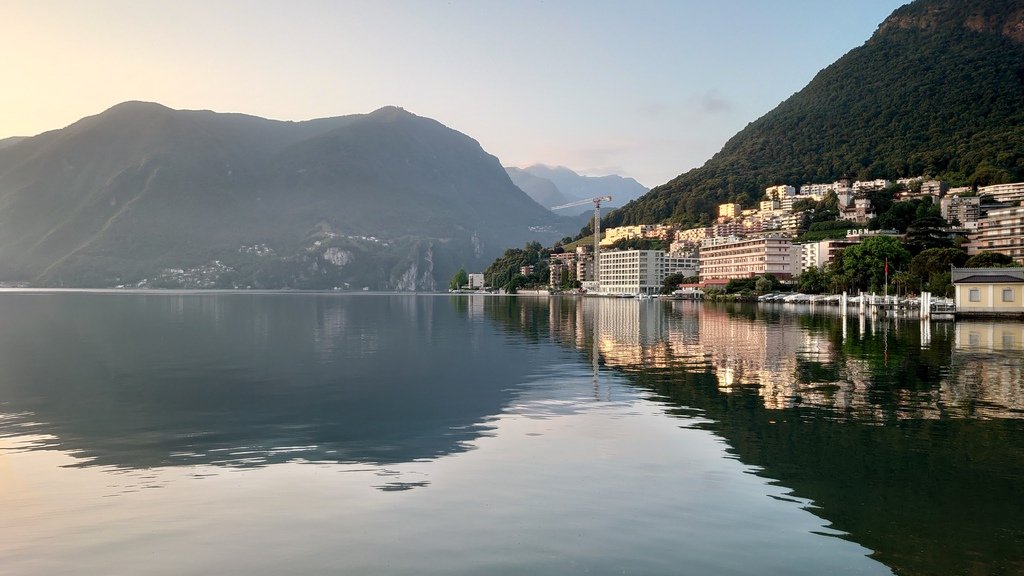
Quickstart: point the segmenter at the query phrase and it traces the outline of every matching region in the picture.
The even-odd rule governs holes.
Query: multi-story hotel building
[[[1002,209],[990,210],[987,216],[978,220],[977,230],[969,236],[971,240],[968,246],[968,254],[973,255],[983,251],[988,251],[1001,253],[1011,257],[1017,262],[1024,264],[1024,206],[1017,206]]]
[[[790,239],[783,237],[743,238],[710,238],[702,244],[699,260],[701,284],[709,280],[740,279],[767,274],[772,274],[781,279],[789,279],[799,273],[800,261],[800,252],[794,249]]]
[[[991,195],[996,201],[1006,203],[1016,203],[1024,200],[1024,182],[1000,184],[979,187],[977,192],[979,196]]]
[[[962,226],[973,229],[975,228],[980,217],[980,202],[981,198],[978,196],[947,196],[940,201],[941,214],[944,219],[951,223],[955,220]]]
[[[661,250],[612,250],[600,252],[600,290],[605,293],[616,294],[655,294],[659,292],[666,275],[678,272],[686,274],[695,272],[697,260],[692,254],[677,254],[667,253]]]

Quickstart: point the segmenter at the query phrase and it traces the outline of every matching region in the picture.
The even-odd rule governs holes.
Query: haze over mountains
[[[893,12],[868,41],[820,72],[806,87],[739,132],[705,164],[657,187],[641,199],[606,216],[605,226],[670,221],[694,225],[712,220],[716,203],[739,200],[749,206],[769,185],[831,182],[844,175],[862,179],[928,176],[941,178],[956,184],[989,184],[1024,180],[1024,5],[1018,0],[918,0]]]
[[[0,281],[23,281],[38,285],[297,288],[428,290],[444,286],[457,268],[482,269],[507,247],[535,240],[548,244],[578,229],[578,225],[543,208],[514,186],[496,158],[486,153],[476,141],[441,124],[391,106],[372,113],[299,122],[282,122],[238,114],[173,110],[154,103],[128,102],[64,128],[33,137],[0,141]]]
[[[646,193],[648,189],[634,179],[617,175],[597,176],[583,176],[564,166],[550,167],[540,163],[523,168],[506,167],[507,172],[515,184],[540,204],[548,208],[604,195],[611,195],[614,200],[607,206],[622,206]],[[582,206],[575,208],[563,209],[558,212],[564,214],[577,214],[590,213],[592,207]]]

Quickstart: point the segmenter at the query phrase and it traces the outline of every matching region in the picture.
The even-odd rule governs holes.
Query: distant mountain
[[[481,270],[507,247],[537,240],[549,244],[574,229],[574,224],[549,212],[514,186],[496,158],[485,152],[476,141],[437,122],[390,106],[368,114],[285,123],[239,114],[173,110],[153,103],[128,102],[64,128],[0,147],[0,279],[41,285],[314,288],[342,287],[399,290],[429,290],[444,286],[456,269]]]
[[[504,167],[513,183],[538,203],[547,208],[565,204],[570,202],[569,198],[559,190],[558,186],[550,180],[536,176],[520,168],[512,167]]]
[[[0,149],[1,149],[19,142],[26,139],[26,137],[9,137],[7,138],[0,139]]]
[[[710,220],[718,203],[735,200],[750,203],[762,196],[765,187],[780,183],[799,184],[833,181],[842,176],[858,178],[932,176],[963,184],[987,184],[1024,180],[1024,5],[1018,0],[919,0],[896,10],[864,45],[853,50],[815,76],[806,87],[735,135],[705,164],[653,189],[642,199],[607,215],[607,225],[668,221],[693,224]]]
[[[610,195],[614,199],[608,206],[621,206],[645,194],[649,190],[634,179],[616,175],[598,176],[583,176],[564,166],[551,167],[541,164],[537,164],[524,168],[506,168],[515,183],[523,182],[526,187],[519,186],[542,205],[549,207],[604,195]],[[553,196],[550,204],[541,200],[547,198],[544,193],[550,189],[544,181],[552,183],[564,199],[555,203]],[[587,206],[576,208],[559,210],[560,214],[578,214],[589,212],[591,208]]]

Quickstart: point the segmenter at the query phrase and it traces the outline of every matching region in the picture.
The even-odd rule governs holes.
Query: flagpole
[[[889,269],[888,265],[888,261],[886,258],[885,263],[885,275],[884,298],[884,305],[887,309],[888,301],[887,293],[888,285],[888,273]]]

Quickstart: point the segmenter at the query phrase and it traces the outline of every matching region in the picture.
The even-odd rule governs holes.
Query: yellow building
[[[1024,316],[1024,268],[953,268],[952,279],[955,289],[956,314],[961,315],[991,315]]]
[[[727,203],[718,205],[718,214],[719,218],[732,218],[736,217],[742,213],[742,207],[737,203]]]

